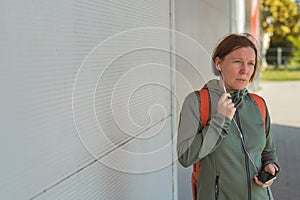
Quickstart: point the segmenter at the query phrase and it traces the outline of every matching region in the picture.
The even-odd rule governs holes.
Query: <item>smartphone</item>
[[[261,171],[258,175],[257,178],[258,176],[258,178],[262,183],[267,184],[272,181],[276,179],[277,178],[276,176],[276,172],[275,175],[273,175],[265,171]]]

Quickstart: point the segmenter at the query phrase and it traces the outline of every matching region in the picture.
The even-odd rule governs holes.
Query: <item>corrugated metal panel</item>
[[[159,1],[121,0],[110,1],[100,0],[28,1],[4,0],[1,4],[0,32],[1,70],[1,142],[0,193],[1,199],[139,199],[173,199],[171,157],[171,112],[170,69],[170,35],[168,31],[157,29],[135,29],[147,26],[169,28],[170,24],[169,13],[169,0]]]

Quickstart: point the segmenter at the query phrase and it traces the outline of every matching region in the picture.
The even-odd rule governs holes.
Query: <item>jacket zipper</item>
[[[243,134],[240,122],[239,115],[238,111],[236,111],[236,118],[237,124],[241,134],[242,134],[241,140],[242,148],[244,153],[245,159],[245,164],[247,179],[248,195],[248,200],[251,200],[252,196],[251,198],[251,180],[250,176],[249,159],[248,154],[245,143],[244,138],[244,134]]]
[[[219,176],[216,176],[215,183],[215,200],[218,200],[219,192]]]

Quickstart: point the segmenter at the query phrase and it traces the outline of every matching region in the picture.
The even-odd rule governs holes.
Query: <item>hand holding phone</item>
[[[265,184],[267,184],[276,179],[277,178],[276,176],[276,172],[275,175],[273,175],[265,171],[261,171],[257,176],[258,180]]]

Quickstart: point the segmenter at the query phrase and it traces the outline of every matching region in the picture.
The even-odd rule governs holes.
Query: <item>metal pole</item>
[[[282,49],[283,48],[279,47],[277,49],[277,66],[279,67],[282,63]]]

